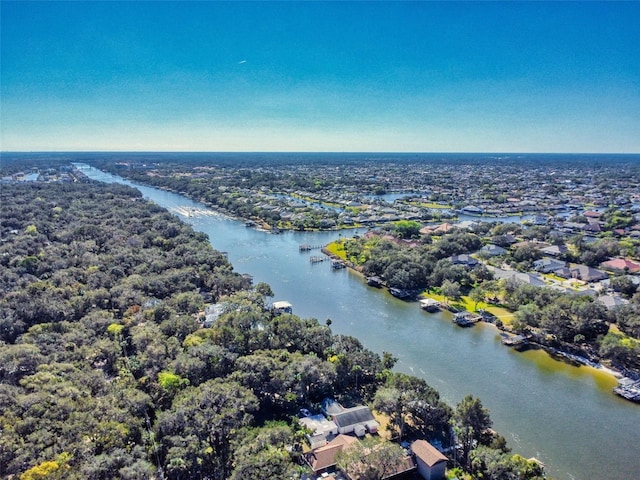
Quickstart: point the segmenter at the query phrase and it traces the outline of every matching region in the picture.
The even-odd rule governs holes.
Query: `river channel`
[[[137,187],[145,197],[174,213],[196,230],[207,234],[213,247],[227,254],[236,271],[252,275],[254,282],[267,282],[271,287],[277,300],[286,300],[293,304],[294,313],[304,318],[332,319],[332,332],[355,336],[368,348],[379,353],[387,350],[399,358],[396,369],[423,378],[440,392],[443,398],[454,407],[467,393],[479,397],[491,413],[495,429],[504,435],[515,453],[528,457],[535,457],[545,463],[547,473],[557,479],[596,479],[629,480],[640,479],[640,406],[616,397],[611,391],[617,382],[613,376],[603,371],[584,366],[577,367],[555,360],[542,351],[517,352],[501,345],[497,329],[482,323],[465,330],[453,324],[449,313],[426,313],[415,303],[398,300],[384,291],[367,286],[361,276],[346,269],[334,271],[328,262],[314,264],[308,259],[312,255],[322,255],[317,251],[299,253],[299,244],[323,245],[343,235],[351,236],[365,231],[321,232],[287,232],[276,235],[245,227],[243,223],[212,212],[203,205],[176,194],[132,183],[84,165],[78,165],[88,177],[99,181],[123,183]]]

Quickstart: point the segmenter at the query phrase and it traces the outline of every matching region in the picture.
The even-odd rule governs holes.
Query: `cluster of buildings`
[[[512,280],[516,282],[538,287],[548,287],[567,293],[587,294],[595,297],[609,309],[628,302],[611,289],[610,278],[616,275],[628,275],[630,280],[640,286],[640,262],[627,258],[612,258],[601,263],[597,269],[583,264],[567,262],[560,258],[567,247],[547,244],[536,241],[524,242],[535,247],[543,256],[539,259],[532,262],[533,270],[529,272],[519,272],[503,264],[501,268],[493,266],[488,266],[496,279]],[[482,257],[500,257],[508,254],[509,250],[489,243],[478,252]],[[458,256],[470,259],[466,264],[472,268],[479,261],[468,255]]]
[[[592,209],[596,211],[610,206],[624,208],[640,204],[640,164],[632,159],[583,159],[545,156],[533,158],[522,156],[505,157],[481,155],[462,158],[428,156],[355,156],[342,158],[328,155],[310,159],[263,158],[249,165],[245,162],[220,162],[213,165],[173,165],[167,170],[160,164],[146,165],[144,171],[153,184],[153,177],[170,177],[193,180],[246,207],[232,214],[251,212],[249,220],[282,228],[297,228],[305,223],[313,228],[330,229],[360,225],[373,226],[400,220],[417,220],[444,219],[467,215],[488,218],[519,216],[536,225],[556,224],[561,231],[597,235],[601,229],[597,221],[573,222],[567,220],[574,213]],[[621,230],[618,235],[640,235],[640,230],[631,229],[627,232]],[[124,165],[134,171],[136,163]],[[381,195],[388,192],[401,192],[397,194]]]
[[[49,168],[41,170],[33,168],[26,172],[24,170],[0,177],[0,184],[10,184],[39,181],[37,182],[50,183],[54,182],[63,183],[71,183],[80,180],[84,175],[80,174],[70,165],[65,165],[58,168]]]
[[[346,408],[334,400],[326,399],[322,404],[322,413],[313,414],[307,410],[299,421],[309,432],[307,436],[310,448],[304,455],[305,460],[313,473],[303,476],[303,480],[352,480],[353,474],[338,467],[339,454],[353,447],[367,434],[377,434],[379,425],[369,407],[362,405]],[[382,480],[387,479],[417,478],[416,475],[426,480],[441,480],[445,478],[445,472],[448,458],[426,440],[417,440],[411,443],[404,444],[404,456],[397,461]]]

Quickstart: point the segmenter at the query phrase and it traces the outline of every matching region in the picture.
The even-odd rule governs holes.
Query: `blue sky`
[[[318,151],[484,152],[640,152],[640,2],[177,2],[1,2],[1,150]]]

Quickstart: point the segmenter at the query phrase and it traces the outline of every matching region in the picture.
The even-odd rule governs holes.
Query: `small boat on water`
[[[366,276],[366,281],[367,285],[377,288],[381,288],[383,285],[383,281],[380,277],[376,276],[368,276],[367,278]]]
[[[341,269],[346,268],[346,264],[341,260],[337,260],[335,259],[331,261],[332,268],[337,269]]]

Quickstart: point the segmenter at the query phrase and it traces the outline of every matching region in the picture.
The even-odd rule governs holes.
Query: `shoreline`
[[[628,378],[621,372],[599,362],[595,363],[585,358],[559,349],[535,342],[531,342],[551,356],[550,352],[583,366],[588,367],[596,371],[605,373],[615,378],[618,382]],[[181,195],[195,202],[201,203],[215,213],[232,220],[245,223],[251,222],[254,224],[246,226],[267,233],[276,234],[282,231],[290,231],[295,232],[300,230],[292,229],[283,229],[277,228],[276,232],[269,225],[265,226],[260,224],[254,220],[242,218],[232,214],[209,203],[201,200],[194,199],[185,192],[177,191],[166,187],[166,190],[176,194]],[[341,260],[351,271],[356,273],[363,278],[366,278],[359,268],[351,262],[337,255],[330,252],[325,244],[321,249],[322,253],[326,255],[332,259]],[[354,226],[336,228],[301,230],[307,232],[321,232],[347,230],[362,228],[372,228],[372,226],[362,225],[358,226]],[[498,330],[502,330],[490,322],[483,321],[483,323],[494,326]],[[424,290],[422,293],[425,298],[430,298],[428,294]],[[159,188],[152,185],[140,184],[153,188]],[[513,333],[506,329],[501,331]],[[610,392],[615,395],[615,392]]]
[[[632,380],[620,371],[610,366],[603,364],[599,359],[597,363],[585,357],[533,341],[528,341],[528,344],[536,346],[534,348],[544,351],[550,358],[559,362],[562,360],[555,357],[563,357],[564,363],[578,367],[585,367],[594,373],[597,372],[603,373],[612,377],[616,380],[618,386],[627,379]],[[321,251],[330,258],[342,261],[352,272],[364,279],[367,277],[353,263],[341,258],[337,255],[332,253],[324,246]],[[502,332],[515,333],[507,329],[502,329],[493,323],[481,320],[484,325],[491,327],[498,332]],[[419,296],[436,300],[433,295],[423,291]],[[638,403],[631,399],[622,397],[633,403]],[[616,395],[615,388],[610,394]],[[509,346],[505,345],[508,348],[514,348]]]

